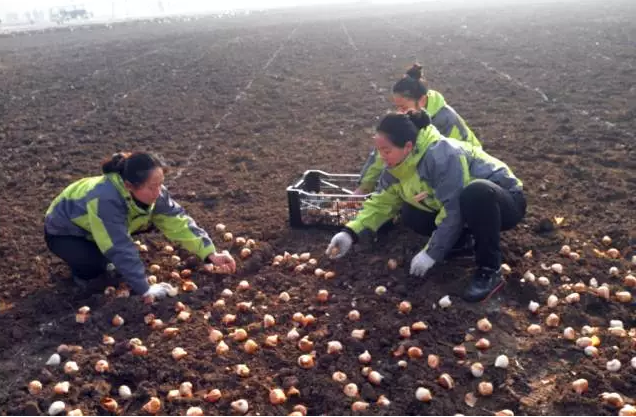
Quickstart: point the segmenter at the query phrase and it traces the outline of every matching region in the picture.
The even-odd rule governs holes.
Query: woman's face
[[[151,173],[147,180],[139,186],[133,186],[132,184],[126,183],[126,187],[137,200],[148,205],[152,205],[160,195],[162,186],[164,182],[164,176],[163,169],[157,166]]]
[[[392,168],[398,165],[406,158],[413,148],[413,143],[408,141],[403,149],[393,144],[385,134],[381,132],[377,132],[375,139],[376,148],[382,159],[387,166],[387,167]]]
[[[419,100],[414,99],[405,97],[399,94],[393,94],[393,102],[398,112],[403,113],[407,113],[410,111],[418,111],[425,107],[427,99],[426,95]]]

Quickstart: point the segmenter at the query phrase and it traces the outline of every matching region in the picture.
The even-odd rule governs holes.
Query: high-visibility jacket
[[[146,211],[136,204],[131,194],[125,187],[121,175],[112,173],[100,176],[81,179],[71,184],[55,198],[46,212],[45,223],[45,232],[51,235],[78,236],[95,242],[101,251],[114,265],[135,293],[142,294],[146,292],[149,286],[146,279],[145,268],[138,251],[131,237],[132,233],[145,230],[154,224],[170,240],[179,244],[202,259],[215,252],[215,246],[206,232],[200,228],[170,196],[166,188],[162,187],[160,197]]]
[[[378,190],[367,199],[357,217],[345,226],[357,234],[366,228],[376,232],[380,226],[397,214],[404,202],[422,210],[437,213],[436,220],[437,228],[429,240],[426,249],[428,254],[437,261],[442,260],[457,240],[463,228],[462,217],[460,211],[460,193],[472,181],[478,179],[489,180],[507,190],[513,192],[522,190],[522,183],[511,171],[505,163],[487,154],[482,148],[452,139],[444,138],[433,125],[419,131],[414,150],[396,167],[384,169],[380,179]]]
[[[478,139],[458,113],[452,107],[446,103],[444,98],[441,93],[430,89],[427,94],[427,103],[426,110],[431,118],[431,122],[439,131],[443,136],[469,143],[475,146],[482,146]],[[384,163],[378,154],[376,149],[373,149],[363,167],[360,176],[359,185],[363,190],[370,191],[375,189],[378,180],[384,167]]]

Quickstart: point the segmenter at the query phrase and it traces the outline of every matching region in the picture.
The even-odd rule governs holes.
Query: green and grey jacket
[[[427,103],[426,110],[431,118],[431,122],[439,131],[444,136],[466,142],[472,145],[481,147],[481,144],[475,135],[461,117],[450,105],[446,104],[444,97],[438,92],[430,89],[427,94]],[[378,154],[376,149],[373,149],[363,167],[360,175],[359,186],[364,190],[369,192],[374,190],[380,177],[381,173],[384,168],[384,164]]]
[[[385,169],[380,179],[378,190],[365,203],[355,219],[345,226],[357,234],[366,228],[376,232],[380,226],[397,214],[403,203],[407,203],[421,210],[437,213],[436,220],[437,227],[425,249],[434,260],[441,261],[456,242],[463,228],[459,199],[462,191],[471,181],[478,179],[489,180],[507,190],[513,192],[522,190],[522,182],[517,179],[505,163],[487,154],[482,148],[452,139],[445,138],[431,125],[419,132],[415,148],[399,166]]]
[[[45,214],[45,233],[52,235],[79,236],[95,242],[101,251],[114,265],[135,293],[143,295],[148,289],[144,265],[131,237],[132,233],[145,230],[153,223],[170,240],[182,245],[185,249],[197,255],[202,260],[215,251],[215,246],[205,231],[200,228],[170,196],[167,189],[163,187],[159,198],[146,210],[139,207],[135,202],[130,192],[125,188],[122,178],[117,174],[109,174],[96,177],[84,178],[71,184],[55,198]]]

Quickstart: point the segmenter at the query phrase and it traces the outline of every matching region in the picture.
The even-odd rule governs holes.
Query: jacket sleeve
[[[378,181],[384,168],[384,164],[382,160],[379,156],[375,147],[370,154],[362,169],[360,174],[359,187],[366,192],[371,192],[375,190]]]
[[[436,218],[437,228],[432,235],[425,249],[428,255],[438,262],[444,259],[459,237],[463,228],[463,224],[460,209],[460,196],[464,187],[469,181],[469,173],[467,159],[460,149],[446,141],[441,141],[430,149],[425,158],[425,174],[429,183],[433,189],[436,197],[442,204],[442,208]]]
[[[192,253],[196,254],[201,260],[205,260],[208,256],[216,251],[215,247],[210,237],[203,229],[198,226],[192,218],[188,216],[183,208],[171,198],[167,189],[163,187],[159,198],[157,199],[152,217],[152,221],[170,241],[176,242]]]
[[[374,194],[365,201],[363,207],[354,220],[353,220],[345,226],[357,234],[365,229],[369,229],[375,232],[387,221],[391,219],[397,214],[401,207],[402,203],[402,199],[397,192],[397,184],[390,185],[382,184],[386,181],[381,177],[380,184],[380,192]]]
[[[101,252],[113,263],[117,271],[122,274],[125,281],[135,294],[144,294],[149,288],[143,263],[127,229],[127,208],[124,202],[112,199],[96,198],[87,203],[87,215],[92,235]]]

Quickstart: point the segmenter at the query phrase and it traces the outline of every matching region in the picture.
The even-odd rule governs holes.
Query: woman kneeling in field
[[[416,113],[387,115],[379,124],[375,138],[375,146],[386,167],[380,179],[378,191],[367,200],[355,219],[347,224],[344,230],[333,237],[327,251],[330,256],[341,257],[347,253],[360,232],[366,229],[375,231],[398,212],[404,203],[412,207],[412,215],[404,219],[405,224],[419,233],[430,236],[428,243],[411,261],[410,274],[422,277],[437,263],[441,262],[449,253],[466,227],[474,235],[477,269],[463,296],[467,301],[481,301],[503,285],[501,271],[500,232],[514,227],[525,216],[526,204],[521,182],[504,163],[489,155],[479,147],[452,139],[444,138],[432,124],[427,112],[422,111]]]
[[[481,146],[480,142],[463,119],[445,100],[441,93],[428,89],[422,74],[422,66],[416,63],[407,72],[393,87],[393,101],[399,112],[404,113],[415,111],[425,110],[431,118],[431,122],[443,136],[465,142],[475,146]],[[375,189],[384,166],[382,160],[378,155],[377,150],[373,149],[361,171],[360,180],[356,194],[365,194],[371,192]]]
[[[103,175],[81,179],[71,184],[55,198],[46,213],[45,224],[45,239],[49,249],[68,264],[71,269],[74,281],[85,289],[90,281],[102,277],[111,262],[135,294],[160,298],[166,296],[172,289],[169,283],[148,285],[144,265],[130,235],[135,232],[145,230],[152,224],[156,226],[168,239],[177,243],[206,262],[206,269],[212,270],[215,265],[229,272],[236,272],[235,260],[228,254],[217,253],[214,244],[206,232],[199,227],[171,197],[164,185],[164,165],[155,155],[139,152],[130,154],[118,153],[102,164]]]

